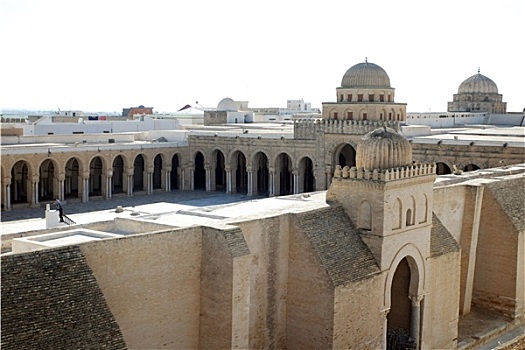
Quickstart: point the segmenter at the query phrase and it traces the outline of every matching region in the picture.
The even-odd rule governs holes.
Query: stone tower
[[[413,164],[411,143],[401,135],[392,129],[384,127],[366,134],[358,145],[357,150],[356,167],[337,168],[332,183],[327,192],[327,202],[340,202],[361,232],[363,239],[370,247],[382,269],[388,268],[393,255],[406,243],[416,244],[423,255],[428,254],[432,213],[432,196],[435,177],[435,166],[430,164]]]
[[[367,61],[357,64],[348,69],[344,75],[341,82],[341,86],[336,88],[337,102],[327,102],[323,103],[323,119],[339,120],[380,121],[406,121],[406,103],[394,103],[395,89],[390,86],[390,78],[383,68]]]

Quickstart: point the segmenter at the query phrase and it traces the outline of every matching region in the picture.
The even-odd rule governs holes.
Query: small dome
[[[460,85],[458,90],[458,94],[465,93],[473,93],[494,94],[498,94],[498,89],[496,84],[489,78],[479,73],[478,70],[478,74],[474,75],[463,81]]]
[[[412,148],[410,142],[403,136],[398,133],[393,129],[384,127],[375,130],[365,135],[357,146],[356,163],[356,168],[363,168],[371,170],[376,169],[387,169],[399,167],[412,166]]]
[[[237,106],[235,102],[235,101],[230,98],[227,97],[227,98],[222,99],[217,106],[217,110],[220,111],[230,111],[234,112],[237,111]]]
[[[390,80],[388,75],[384,69],[377,65],[366,61],[366,62],[357,64],[348,69],[344,75],[342,81],[341,86],[345,88],[365,87],[384,88],[390,88]]]

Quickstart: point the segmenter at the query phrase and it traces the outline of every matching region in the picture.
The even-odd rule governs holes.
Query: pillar
[[[172,169],[171,165],[167,165],[163,168],[164,172],[164,188],[166,192],[172,191],[171,190],[171,173]]]
[[[195,169],[192,167],[189,168],[190,172],[190,190],[194,190],[195,189],[194,185],[195,187],[194,181],[195,183],[194,175]]]
[[[30,207],[38,207],[39,205],[38,197],[39,191],[39,185],[38,187],[39,179],[39,175],[32,175],[30,186],[31,188]]]
[[[383,317],[383,327],[382,344],[382,348],[383,350],[387,349],[387,344],[388,324],[388,319],[387,317],[390,310],[391,309],[385,309],[381,311],[382,319]]]
[[[210,166],[211,165],[207,164],[205,166],[205,177],[206,175],[205,184],[206,192],[208,192],[212,191],[211,174],[210,176],[211,172]]]
[[[89,172],[84,172],[82,176],[82,202],[88,202],[89,200],[89,182],[90,176]]]
[[[112,180],[113,172],[112,170],[108,170],[106,173],[105,178],[105,198],[107,199],[111,199],[112,197]]]
[[[55,197],[62,201],[66,200],[65,199],[65,188],[66,174],[64,173],[59,173],[58,176],[58,192]]]
[[[231,167],[228,165],[225,166],[226,176],[226,194],[231,194],[232,192],[232,174]]]
[[[269,190],[269,197],[273,197],[275,194],[275,172],[274,174],[275,169],[274,168],[270,168],[269,171],[269,184],[268,182]]]
[[[294,169],[292,170],[293,180],[293,194],[299,194],[299,171],[298,169]]]
[[[127,194],[128,196],[132,196],[133,194],[133,172],[126,174],[127,182]]]
[[[2,203],[4,206],[3,210],[7,211],[11,211],[11,196],[10,192],[11,182],[11,177],[6,177],[8,178],[4,178],[3,183],[2,181],[3,187],[2,199]]]
[[[420,307],[420,303],[423,298],[423,295],[418,295],[414,296],[409,296],[411,303],[411,311],[410,334],[413,339],[416,345],[416,349],[420,348],[419,343],[420,345],[420,318],[421,312]]]
[[[252,196],[254,195],[253,186],[253,171],[252,167],[247,167],[247,194],[248,196]]]

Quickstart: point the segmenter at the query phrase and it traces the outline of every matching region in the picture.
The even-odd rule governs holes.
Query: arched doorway
[[[153,184],[153,189],[161,189],[162,187],[162,157],[159,153],[154,159],[154,169],[152,178]]]
[[[78,198],[81,194],[79,190],[81,186],[81,182],[79,164],[78,160],[75,158],[71,158],[66,164],[65,184],[64,185],[65,198],[68,199]]]
[[[124,176],[123,177],[124,171],[124,162],[122,156],[119,155],[114,159],[112,169],[113,169],[112,184],[112,193],[123,193],[124,191],[124,186],[123,182]]]
[[[215,174],[214,190],[219,191],[226,191],[226,180],[225,161],[225,157],[221,151],[217,150],[214,155],[214,176]]]
[[[179,156],[176,154],[174,154],[171,161],[172,165],[172,169],[170,174],[171,178],[171,189],[174,190],[179,189],[179,173],[178,175],[179,169]]]
[[[95,157],[90,163],[90,181],[89,183],[90,187],[89,196],[102,196],[102,173],[103,169],[101,157]]]
[[[302,188],[300,188],[300,192],[306,193],[307,192],[311,192],[315,191],[315,179],[313,169],[313,162],[309,157],[305,157],[300,160],[299,164],[299,168],[300,184]]]
[[[451,174],[451,170],[449,166],[446,164],[442,162],[437,162],[436,165],[436,174],[438,175],[442,175]]]
[[[234,192],[238,193],[242,193],[247,194],[247,176],[246,157],[242,152],[238,151],[234,153],[233,158],[233,167],[232,169],[234,178],[232,181],[235,185]]]
[[[275,169],[278,182],[276,186],[280,191],[275,195],[289,195],[293,193],[293,181],[291,160],[289,156],[285,153],[281,153],[277,158],[275,164]]]
[[[469,164],[465,166],[464,167],[464,171],[466,172],[478,170],[480,169],[477,165],[473,164]]]
[[[411,272],[407,258],[403,258],[399,263],[395,271],[392,281],[390,292],[390,310],[387,316],[387,350],[402,349],[416,349],[415,336],[412,332],[412,320],[414,319],[412,313],[412,306],[410,298]]]
[[[11,170],[11,182],[10,191],[11,203],[13,204],[28,203],[28,199],[29,197],[28,192],[29,186],[28,167],[25,161],[18,161]]]
[[[55,169],[53,162],[49,159],[45,159],[42,163],[39,170],[39,202],[44,201],[51,201],[55,197],[54,193],[55,177],[54,175]]]
[[[134,163],[133,184],[133,192],[139,191],[143,191],[144,189],[144,174],[145,164],[144,157],[140,154],[135,157]]]
[[[197,190],[201,190],[206,189],[206,172],[204,166],[204,157],[202,153],[198,152],[196,153],[194,163],[195,163],[194,178],[194,189]]]
[[[254,158],[254,174],[255,178],[253,181],[255,185],[254,188],[254,195],[269,195],[269,186],[268,188],[269,180],[268,158],[263,152],[258,152]]]
[[[335,165],[339,165],[343,168],[345,166],[347,166],[352,167],[356,165],[356,152],[354,148],[351,144],[347,144],[340,146],[340,147],[335,153],[334,169],[335,169]]]

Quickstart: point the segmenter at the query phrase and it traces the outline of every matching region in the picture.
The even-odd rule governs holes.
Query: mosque
[[[448,145],[456,155],[448,155],[444,144],[437,145],[432,153],[425,143],[405,137],[406,104],[396,102],[387,72],[377,65],[366,61],[349,68],[336,91],[337,102],[324,102],[320,119],[294,121],[293,127],[223,124],[188,132],[186,144],[168,131],[154,132],[155,143],[148,134],[115,136],[115,141],[104,145],[99,138],[82,135],[87,143],[2,146],[2,203],[9,210],[24,191],[27,205],[38,206],[44,193],[61,198],[88,202],[93,195],[104,198],[175,189],[217,191],[269,197],[232,206],[203,208],[189,220],[187,212],[168,211],[68,227],[56,227],[4,239],[2,261],[2,345],[5,349],[94,347],[113,349],[136,348],[166,349],[183,348],[273,348],[436,349],[473,348],[497,334],[522,325],[525,321],[525,181],[522,147],[507,140],[507,145]],[[452,157],[463,172],[439,175],[435,157]],[[470,94],[476,109],[479,97],[462,85],[466,83],[487,89],[487,80],[479,78],[463,82],[457,95]],[[236,120],[227,113],[238,112],[226,100],[227,110],[210,112],[203,119]],[[463,168],[476,157],[485,158],[476,171]],[[506,107],[497,103],[497,89],[488,96],[493,106]],[[90,233],[106,239],[73,240]],[[496,328],[471,329],[489,322]],[[69,244],[50,244],[69,236]],[[502,153],[509,162],[501,167]],[[452,109],[469,108],[458,103]]]

